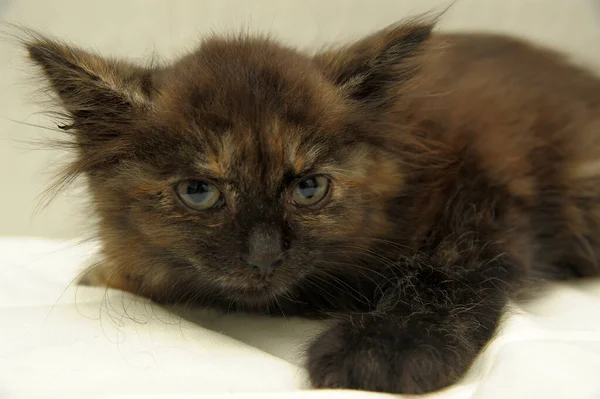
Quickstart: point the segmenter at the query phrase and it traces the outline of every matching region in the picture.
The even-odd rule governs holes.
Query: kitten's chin
[[[275,284],[265,281],[254,281],[250,283],[248,282],[241,284],[223,284],[220,288],[223,297],[240,308],[246,308],[253,311],[265,311],[271,308],[279,302],[282,297],[286,297],[291,291],[291,287],[279,284]]]
[[[266,284],[252,287],[233,289],[227,290],[227,296],[236,303],[244,304],[252,308],[256,308],[267,307],[277,302],[279,297],[286,294],[289,290],[279,287],[275,287],[265,283]]]

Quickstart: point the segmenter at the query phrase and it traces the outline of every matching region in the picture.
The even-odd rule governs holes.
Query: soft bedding
[[[360,392],[310,390],[303,364],[303,349],[308,341],[324,327],[326,323],[292,318],[265,318],[252,315],[224,315],[205,310],[189,309],[168,310],[137,297],[113,290],[78,286],[71,283],[95,255],[95,243],[61,242],[28,238],[2,238],[0,245],[0,398],[45,397],[76,398],[280,398],[374,398],[391,396]],[[477,361],[464,381],[448,390],[427,396],[435,399],[542,398],[600,398],[600,282],[556,285],[539,299],[525,305],[512,306],[498,336]]]

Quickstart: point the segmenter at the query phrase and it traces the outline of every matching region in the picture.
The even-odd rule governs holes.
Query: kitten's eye
[[[292,196],[294,203],[301,206],[311,206],[316,204],[323,200],[328,192],[330,184],[330,179],[323,175],[315,175],[299,182],[294,189]]]
[[[196,210],[205,210],[220,206],[222,203],[222,196],[217,187],[212,184],[200,181],[191,180],[182,182],[177,185],[177,193],[181,200],[189,207]]]

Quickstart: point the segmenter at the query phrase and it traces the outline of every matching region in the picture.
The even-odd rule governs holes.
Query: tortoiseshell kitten
[[[432,34],[432,24],[412,21],[394,25],[352,44],[308,55],[263,37],[244,36],[208,37],[196,51],[164,67],[146,68],[96,55],[32,33],[25,41],[31,59],[40,66],[70,119],[64,127],[78,153],[66,176],[86,175],[99,219],[99,236],[103,244],[103,263],[89,275],[86,282],[124,289],[162,303],[184,302],[274,314],[336,317],[338,323],[313,342],[308,351],[308,369],[314,388],[333,387],[422,394],[445,387],[460,379],[493,335],[508,300],[527,290],[537,290],[544,280],[599,275],[600,240],[600,80],[552,52],[515,39],[491,34]]]

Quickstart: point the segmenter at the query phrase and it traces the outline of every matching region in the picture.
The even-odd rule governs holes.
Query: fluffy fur
[[[600,80],[557,53],[512,38],[488,34],[432,34],[432,24],[415,21],[393,25],[357,42],[308,55],[264,37],[244,36],[209,36],[196,51],[166,66],[149,68],[106,58],[36,34],[24,41],[32,61],[40,67],[67,114],[68,123],[63,126],[77,155],[64,176],[86,175],[99,224],[98,233],[103,245],[103,262],[89,272],[85,282],[123,289],[163,303],[182,302],[273,314],[336,317],[338,323],[312,343],[308,351],[308,369],[314,386],[422,394],[448,386],[461,378],[494,333],[508,299],[538,288],[544,280],[598,275],[600,201]],[[189,179],[210,183],[222,193],[222,205],[199,212],[185,205],[177,194],[178,183]],[[330,179],[327,195],[317,206],[301,207],[292,200],[297,182],[316,174]],[[274,250],[279,260],[269,274],[248,266],[248,258]]]

